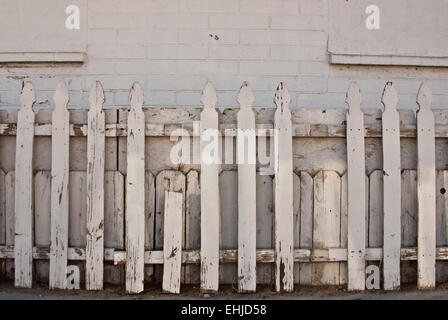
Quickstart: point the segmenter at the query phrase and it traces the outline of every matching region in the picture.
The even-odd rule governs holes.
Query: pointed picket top
[[[91,110],[96,109],[101,112],[104,103],[105,101],[105,97],[103,87],[100,81],[96,81],[92,86],[89,96],[90,108]]]
[[[240,104],[240,108],[242,109],[251,107],[254,101],[254,97],[253,92],[248,82],[244,81],[240,89],[239,95],[238,98],[238,103]]]
[[[389,109],[394,110],[396,110],[396,107],[398,103],[398,96],[396,91],[394,87],[393,86],[392,82],[387,82],[384,88],[382,98],[382,103],[384,106],[384,112],[388,111]]]
[[[218,100],[217,99],[216,91],[213,85],[210,81],[207,81],[204,87],[202,94],[201,102],[202,102],[205,108],[209,107],[210,108],[215,108]]]
[[[277,108],[281,110],[281,112],[288,110],[291,99],[289,92],[286,86],[283,82],[282,83],[281,81],[276,90],[274,98],[274,103],[276,104]]]
[[[424,82],[423,82],[420,87],[417,97],[417,102],[419,105],[419,110],[417,111],[426,110],[431,111],[432,97],[431,91],[428,85]]]
[[[362,98],[360,90],[356,82],[351,82],[346,95],[346,102],[349,107],[349,113],[353,113],[352,114],[361,112],[360,106],[362,102]]]
[[[56,110],[57,110],[61,109],[66,110],[68,102],[69,102],[69,92],[64,80],[57,85],[53,98],[53,102],[54,100]]]
[[[131,106],[131,110],[142,111],[142,109],[144,101],[144,96],[143,89],[139,83],[135,82],[132,87],[130,93],[129,98],[129,102]]]
[[[32,83],[33,82],[28,81],[23,84],[23,88],[22,88],[20,100],[21,106],[21,110],[30,109],[31,111],[33,106],[36,101],[36,97],[34,87]]]

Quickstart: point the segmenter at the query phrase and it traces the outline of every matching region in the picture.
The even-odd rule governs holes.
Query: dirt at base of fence
[[[402,285],[401,290],[389,292],[378,290],[359,292],[348,292],[345,286],[328,286],[324,287],[308,286],[302,286],[295,288],[294,293],[285,293],[279,294],[275,292],[271,286],[257,286],[257,293],[253,294],[241,294],[237,292],[236,286],[228,285],[222,285],[217,294],[201,294],[197,286],[186,285],[181,288],[181,293],[177,295],[163,294],[160,286],[146,286],[143,293],[136,295],[130,295],[126,294],[122,286],[113,286],[109,285],[105,286],[103,291],[96,291],[78,290],[74,291],[62,290],[50,290],[45,286],[41,284],[35,284],[33,288],[29,289],[20,289],[14,287],[13,282],[8,281],[0,283],[0,300],[47,300],[58,299],[67,300],[78,299],[82,300],[101,299],[128,300],[160,300],[183,299],[217,299],[221,300],[234,299],[252,299],[257,300],[262,299],[283,300],[305,300],[309,299],[316,300],[325,299],[364,300],[381,299],[435,299],[448,300],[448,283],[439,284],[435,290],[427,291],[423,291],[417,290],[415,284],[410,284]]]

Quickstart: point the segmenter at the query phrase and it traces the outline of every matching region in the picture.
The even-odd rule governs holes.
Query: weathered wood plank
[[[348,236],[348,180],[348,175],[346,171],[341,178],[341,198],[340,221],[341,219],[340,226],[340,248],[347,248]],[[348,279],[348,267],[346,262],[340,263],[339,278],[339,285],[347,284]]]
[[[163,277],[162,288],[164,292],[178,294],[180,293],[181,271],[182,249],[182,234],[183,196],[182,192],[175,192],[165,191],[164,229],[164,254]]]
[[[146,171],[145,176],[145,250],[155,250],[155,218],[156,202],[155,177],[150,171]],[[154,266],[145,266],[145,282],[151,280],[154,275]]]
[[[5,176],[6,176],[4,171],[0,169],[0,245],[6,245],[6,189]]]
[[[223,229],[220,230],[220,249],[233,249],[238,248],[238,172],[233,170],[225,170],[220,174],[219,179],[220,201],[220,211],[221,215],[220,224],[223,226],[234,226],[233,228]],[[220,284],[228,284],[237,285],[238,281],[238,265],[225,263],[220,265]]]
[[[364,138],[364,123],[363,114],[360,108],[361,100],[361,95],[358,87],[356,83],[352,82],[348,90],[346,101],[349,107],[347,115],[347,161],[348,167],[347,171],[348,193],[348,240],[347,244],[348,250],[348,290],[365,290],[365,241],[366,237],[365,232],[365,192],[365,161]]]
[[[444,247],[448,244],[447,229],[448,199],[448,195],[446,191],[448,187],[448,170],[437,170],[436,177],[436,244],[437,248]],[[436,283],[442,283],[448,281],[448,263],[440,261],[436,263]]]
[[[340,246],[340,218],[341,180],[338,174],[332,171],[319,171],[314,177],[314,217],[313,226],[314,224],[313,237],[313,250],[332,248],[336,248]],[[340,268],[339,263],[324,263],[320,264],[313,264],[312,285],[338,285],[340,280]]]
[[[293,175],[293,215],[294,213],[293,220],[294,221],[293,228],[293,236],[294,248],[300,248],[300,239],[301,241],[300,234],[301,219],[300,210],[301,212],[300,205],[300,176],[295,173]],[[295,262],[293,272],[294,270],[294,284],[299,283],[300,275],[300,264],[296,263]]]
[[[390,81],[388,82],[384,89],[382,100],[385,109],[382,116],[383,168],[383,195],[382,199],[376,199],[377,203],[383,199],[383,224],[381,229],[383,229],[384,263],[383,269],[384,285],[384,290],[395,290],[400,288],[400,259],[401,237],[401,170],[400,147],[400,119],[396,107],[398,100],[397,94]],[[370,246],[381,246],[381,243],[370,244]]]
[[[90,105],[90,109],[88,113],[88,121],[87,162],[87,219],[86,250],[87,254],[86,265],[86,290],[103,290],[103,276],[104,272],[103,267],[104,229],[104,188],[105,142],[105,114],[102,108],[104,101],[104,92],[100,82],[96,81],[91,90],[89,98]]]
[[[428,289],[435,288],[435,261],[436,239],[436,209],[435,188],[436,184],[435,175],[435,147],[434,124],[434,115],[431,109],[431,93],[429,88],[424,82],[420,88],[417,99],[419,106],[417,114],[417,187],[418,209],[418,279],[417,284],[419,289]]]
[[[370,174],[369,179],[369,198],[368,213],[369,217],[368,222],[368,247],[372,248],[383,247],[383,179],[383,170],[375,170]]]
[[[313,178],[306,172],[300,172],[300,244],[300,248],[312,249],[313,245],[313,202],[314,197],[313,190]],[[300,276],[299,283],[303,285],[311,285],[312,277],[312,268],[311,264],[307,263],[299,263],[300,272]]]
[[[292,133],[291,114],[289,109],[289,105],[291,100],[288,91],[283,83],[280,83],[275,94],[274,101],[277,107],[274,120],[274,125],[276,137],[275,146],[275,176],[274,180],[275,214],[275,248],[276,252],[275,281],[275,288],[277,292],[282,291],[290,292],[293,291],[294,282],[293,275],[293,182]]]
[[[26,82],[23,87],[21,95],[21,107],[18,113],[16,147],[15,178],[15,287],[31,288],[32,284],[32,265],[33,227],[33,164],[34,122],[35,115],[32,108],[36,99],[34,88],[31,82]]]
[[[402,248],[417,247],[417,174],[416,170],[403,170],[401,177],[401,196],[402,200],[401,213],[401,244]],[[416,261],[401,261],[400,266],[400,280],[401,284],[408,283],[415,283],[417,276],[417,268]]]
[[[143,291],[144,287],[144,256],[145,234],[145,136],[144,132],[145,128],[145,117],[142,109],[143,103],[143,89],[138,83],[134,83],[130,93],[129,100],[131,107],[128,117],[127,164],[126,203],[126,250],[127,254],[126,271],[126,291],[129,293],[139,293]]]
[[[107,248],[114,248],[120,250],[124,249],[124,242],[125,237],[124,232],[124,214],[125,208],[124,204],[125,200],[124,193],[125,186],[124,181],[124,177],[119,171],[105,171],[105,205],[104,228],[104,246]],[[117,285],[124,283],[124,267],[107,264],[104,267],[104,279],[105,283],[109,283]]]
[[[51,243],[49,289],[66,289],[67,250],[68,244],[69,189],[68,191],[69,177],[69,113],[67,109],[69,98],[68,89],[64,82],[60,82],[57,87],[54,96],[55,109],[52,118],[52,167],[51,174],[52,178],[51,185]]]
[[[347,261],[347,248],[336,248],[310,249],[293,249],[294,262],[301,263],[326,263],[343,262]],[[113,248],[104,248],[104,261],[111,262],[115,264],[125,264],[126,260],[126,251],[120,251]],[[257,263],[265,265],[274,264],[275,260],[275,249],[257,249]],[[145,251],[144,264],[156,264],[161,265],[164,263],[163,250],[153,250],[149,251]],[[227,249],[219,251],[219,262],[229,264],[237,264],[238,249]],[[200,264],[200,250],[182,250],[182,263],[187,264]],[[86,260],[86,249],[69,247],[67,250],[68,254],[68,259],[75,262],[81,262]],[[33,247],[32,254],[34,260],[42,261],[50,259],[50,247]],[[366,248],[366,261],[382,261],[383,257],[383,248]],[[417,248],[401,248],[401,259],[403,262],[408,261],[417,261]],[[14,246],[0,246],[0,259],[14,259]],[[440,247],[436,249],[436,261],[448,261],[448,247]]]
[[[186,238],[185,249],[189,250],[200,248],[200,214],[201,216],[200,207],[201,203],[200,196],[201,192],[199,182],[199,171],[191,170],[186,177],[186,201],[185,225],[186,233],[185,240]],[[200,271],[198,266],[185,266],[185,283],[190,284],[199,284],[200,280]]]
[[[442,247],[448,245],[448,234],[447,230],[448,222],[447,216],[448,212],[448,196],[447,192],[448,180],[448,170],[437,170],[436,175],[436,211],[436,247]]]
[[[201,283],[200,287],[202,292],[217,292],[219,279],[219,241],[220,219],[219,180],[219,166],[215,159],[210,157],[211,151],[209,150],[218,144],[218,114],[215,109],[217,101],[216,92],[212,84],[208,81],[203,89],[202,101],[204,108],[201,114],[201,138],[200,142],[201,150],[201,175],[200,179],[201,189]],[[217,152],[215,149],[215,157]]]
[[[51,222],[51,171],[40,171],[35,174],[33,183],[34,185],[33,203],[34,207],[34,245],[37,247],[49,247],[51,242],[50,226]],[[34,261],[34,277],[36,282],[47,283],[49,282],[49,261]]]
[[[252,90],[247,82],[244,82],[241,87],[238,99],[241,109],[238,113],[237,118],[238,128],[237,143],[238,183],[238,248],[239,252],[238,257],[238,292],[256,292],[256,147],[255,124],[255,114],[251,107],[254,100]]]
[[[4,171],[0,169],[0,245],[6,245],[6,192],[5,177],[5,173]],[[3,279],[5,277],[5,273],[6,261],[0,261],[0,279]]]
[[[164,241],[164,219],[165,197],[165,191],[180,192],[185,196],[186,183],[184,174],[180,171],[170,170],[163,170],[156,176],[155,187],[155,222],[154,220],[155,228],[155,233],[154,237],[155,241],[155,249],[162,249]],[[158,266],[155,266],[154,271],[154,278],[157,283],[161,282],[163,277],[162,268]],[[185,221],[184,215],[182,220]],[[182,244],[184,247],[184,239]],[[181,273],[183,273],[182,269]]]
[[[256,239],[257,243],[257,249],[274,248],[274,227],[273,229],[274,222],[273,215],[274,217],[273,188],[273,179],[268,175],[257,175],[257,194],[264,196],[256,198],[257,204],[256,212],[257,216],[256,220],[257,230],[257,235]],[[274,266],[265,264],[257,263],[257,284],[273,284]]]
[[[11,171],[6,174],[5,179],[5,193],[6,199],[5,208],[6,212],[5,223],[6,227],[5,234],[5,242],[7,246],[14,246],[15,234],[14,230],[15,228],[15,216],[14,212],[15,204],[15,171]],[[10,260],[6,260],[5,267],[6,279],[10,280],[14,279],[14,261]],[[12,259],[14,259],[14,253],[13,251]]]

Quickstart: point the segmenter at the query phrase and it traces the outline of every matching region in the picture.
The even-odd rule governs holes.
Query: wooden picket
[[[126,291],[129,293],[139,293],[143,291],[144,287],[144,255],[145,235],[144,231],[145,225],[145,120],[142,108],[143,104],[143,90],[139,83],[135,83],[132,88],[129,99],[131,109],[128,115],[127,163],[126,202],[126,253],[127,257],[126,264]]]
[[[289,108],[291,100],[289,93],[284,84],[280,83],[276,91],[274,101],[277,107],[274,118],[275,138],[275,178],[274,182],[275,212],[275,250],[276,254],[275,269],[275,288],[277,292],[282,291],[290,292],[293,291],[294,282],[293,277],[293,175],[292,152],[292,129],[291,114]]]
[[[435,287],[435,266],[436,244],[436,207],[435,188],[436,184],[435,173],[435,143],[434,120],[434,115],[431,109],[431,103],[432,97],[428,86],[424,82],[420,87],[417,99],[419,107],[417,114],[417,174],[418,220],[418,288],[423,289],[430,289]]]
[[[55,111],[34,116],[35,93],[31,82],[23,85],[17,120],[4,116],[6,123],[0,123],[0,135],[16,137],[3,142],[14,145],[16,152],[0,171],[0,249],[1,269],[7,279],[14,279],[16,287],[31,288],[33,281],[48,282],[51,289],[77,288],[73,281],[81,271],[87,290],[102,290],[105,283],[124,284],[128,293],[142,293],[146,279],[160,283],[164,292],[178,294],[182,284],[200,284],[201,292],[216,293],[220,283],[238,284],[238,292],[255,292],[257,284],[274,284],[276,291],[293,291],[295,285],[346,285],[349,290],[365,290],[366,260],[383,268],[383,286],[385,290],[399,289],[402,283],[417,280],[418,289],[433,289],[438,281],[448,280],[446,264],[448,260],[447,233],[448,218],[447,173],[438,157],[443,151],[435,139],[448,139],[447,118],[440,112],[431,110],[431,92],[426,84],[421,85],[417,98],[419,109],[416,119],[412,114],[397,110],[398,96],[390,81],[385,86],[382,97],[384,111],[361,110],[361,94],[356,84],[352,82],[347,93],[348,112],[289,111],[290,96],[283,82],[277,87],[274,100],[277,109],[258,111],[252,108],[254,96],[247,82],[242,84],[238,100],[241,109],[220,113],[216,110],[217,98],[213,85],[207,81],[202,96],[203,109],[185,112],[177,110],[149,111],[143,110],[143,88],[136,82],[130,92],[130,111],[119,111],[124,118],[116,122],[116,115],[103,111],[104,91],[99,81],[94,84],[90,93],[88,118],[66,109],[69,100],[68,87],[62,82],[57,85],[54,95]],[[173,167],[163,158],[167,149],[161,144],[176,129],[181,127],[194,135],[191,140],[201,156],[197,164]],[[325,150],[335,150],[334,168],[315,159],[303,167],[303,157],[311,157],[299,148],[309,148],[313,157],[314,147],[323,142]],[[41,147],[49,139],[36,139],[37,152],[33,152],[34,136],[51,137],[51,160],[40,156]],[[268,149],[274,162],[270,167],[258,166],[254,159]],[[79,156],[70,153],[84,147],[87,139],[87,159],[79,165]],[[117,141],[124,150],[118,157],[118,164],[106,160],[106,154],[115,156]],[[409,153],[416,149],[408,143],[412,138],[417,140],[417,166]],[[373,156],[370,141],[364,145],[364,138],[374,138],[375,150],[383,150]],[[266,129],[270,130],[270,148],[263,140]],[[199,120],[201,124],[199,131],[195,122],[191,129],[188,121]],[[236,146],[237,167],[233,165],[235,140]],[[226,160],[221,172],[220,157]],[[231,134],[225,140],[220,133]]]
[[[391,82],[388,82],[384,89],[382,100],[384,106],[384,110],[382,118],[383,166],[383,207],[384,217],[383,230],[384,238],[383,242],[384,252],[383,262],[384,290],[395,290],[400,288],[400,259],[401,237],[401,221],[400,217],[401,209],[401,170],[400,147],[400,122],[399,115],[396,109],[398,101],[397,94]]]
[[[51,193],[51,226],[50,269],[49,285],[50,289],[65,289],[66,283],[67,255],[68,241],[69,190],[68,188],[69,182],[69,114],[67,106],[69,100],[68,89],[63,81],[57,87],[54,96],[55,107],[52,118],[52,170]]]
[[[200,283],[201,291],[206,292],[215,292],[218,290],[219,276],[219,250],[220,210],[218,164],[213,162],[212,159],[203,159],[207,156],[205,152],[208,146],[207,141],[212,141],[218,138],[218,114],[215,108],[217,102],[216,91],[211,83],[207,82],[203,90],[202,101],[204,108],[201,114],[201,138],[200,142],[201,148],[201,174],[200,178],[201,190],[201,274]],[[210,140],[204,141],[204,132],[209,131],[208,137]]]
[[[255,115],[251,107],[254,100],[252,91],[248,83],[244,82],[240,90],[238,100],[241,109],[238,113],[237,153],[238,173],[238,288],[239,292],[256,292],[256,161],[256,157]]]
[[[163,277],[162,288],[164,292],[178,294],[180,293],[181,273],[182,251],[182,234],[183,195],[182,192],[177,192],[165,191],[164,230],[164,244],[163,249],[164,253],[163,272]]]
[[[348,238],[347,244],[348,256],[348,290],[365,290],[365,250],[366,246],[365,241],[366,237],[365,216],[366,211],[365,207],[366,203],[365,198],[365,161],[364,138],[364,123],[363,114],[360,108],[361,102],[361,96],[360,91],[356,83],[352,82],[348,90],[346,101],[349,107],[347,115],[347,161],[348,167],[347,171],[348,175]]]
[[[32,163],[34,136],[34,122],[35,116],[32,108],[35,101],[36,101],[34,88],[31,82],[26,82],[23,87],[20,100],[21,104],[18,114],[17,125],[16,152],[15,173],[15,238],[14,242],[15,254],[15,287],[32,288],[32,271],[33,225],[33,167]]]
[[[87,221],[86,264],[86,290],[103,290],[103,284],[104,228],[104,173],[105,151],[105,114],[101,107],[105,100],[103,88],[100,82],[96,81],[92,87],[89,95],[90,109],[88,113],[88,128],[87,157],[88,161],[87,168]]]
[[[313,250],[336,248],[340,246],[341,202],[341,179],[337,173],[333,171],[320,171],[314,176],[313,189],[313,199],[314,217],[313,226]],[[312,269],[312,275],[311,284],[316,285],[339,285],[340,281],[340,263],[336,262],[313,264]]]

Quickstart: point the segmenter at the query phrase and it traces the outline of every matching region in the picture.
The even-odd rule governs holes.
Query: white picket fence
[[[386,83],[382,101],[384,108],[381,128],[364,125],[364,115],[361,109],[361,94],[355,82],[351,84],[347,93],[346,125],[306,124],[296,125],[291,119],[289,94],[284,84],[280,83],[274,95],[275,110],[273,128],[278,130],[277,162],[273,180],[274,248],[260,249],[257,240],[257,200],[268,195],[258,193],[257,165],[253,164],[238,164],[237,248],[223,249],[220,236],[223,225],[222,208],[233,205],[220,198],[220,164],[201,163],[199,172],[190,170],[187,186],[171,176],[170,187],[158,182],[158,195],[163,201],[156,204],[165,217],[154,227],[145,209],[149,200],[154,208],[154,199],[148,198],[146,189],[155,189],[154,182],[148,187],[144,148],[152,145],[145,142],[145,137],[169,135],[166,126],[145,123],[143,88],[136,82],[130,92],[127,123],[105,124],[104,93],[100,82],[95,82],[89,97],[88,125],[71,124],[67,106],[69,95],[66,85],[60,82],[54,94],[55,107],[50,124],[37,124],[32,107],[36,99],[33,84],[26,82],[21,93],[21,105],[16,124],[0,123],[0,135],[16,136],[15,170],[12,175],[3,173],[1,190],[8,190],[2,196],[10,216],[2,218],[2,237],[11,239],[0,247],[0,259],[14,259],[15,287],[30,288],[33,284],[33,261],[49,259],[49,288],[54,289],[72,288],[67,283],[67,276],[73,277],[69,261],[85,261],[85,289],[90,290],[103,290],[105,263],[125,264],[125,284],[127,293],[142,293],[147,266],[163,264],[162,288],[164,292],[179,293],[183,279],[192,273],[191,264],[200,264],[200,289],[204,292],[218,292],[222,264],[236,263],[239,292],[255,292],[259,276],[256,271],[268,272],[262,264],[273,263],[275,291],[293,292],[295,283],[313,284],[312,279],[319,275],[319,284],[348,284],[348,290],[364,290],[366,286],[366,261],[382,261],[383,289],[390,290],[400,288],[400,261],[418,261],[417,281],[420,289],[434,288],[436,284],[436,260],[448,260],[448,247],[436,247],[436,180],[435,141],[436,131],[429,87],[422,83],[418,96],[417,128],[406,128],[406,132],[400,132],[400,115],[396,108],[398,97],[391,83]],[[313,177],[303,171],[297,174],[293,165],[293,140],[304,136],[347,138],[347,173],[340,177],[335,171],[320,171]],[[38,234],[34,234],[33,140],[35,136],[51,136],[52,151],[51,174],[51,210],[50,247],[36,246]],[[76,199],[86,203],[85,246],[69,247],[69,218],[71,189],[70,156],[70,139],[79,136],[87,136],[87,172],[84,184],[86,199]],[[416,181],[418,235],[417,248],[402,246],[402,206],[413,206],[401,199],[403,185],[411,193],[413,177]],[[126,137],[126,177],[120,174],[105,175],[106,137]],[[204,107],[200,115],[201,130],[212,129],[222,130],[216,105],[218,101],[213,85],[209,81],[205,86],[202,99]],[[370,199],[366,188],[365,137],[382,137],[383,170],[372,173],[370,180]],[[253,94],[248,83],[243,83],[238,100],[241,106],[234,129],[256,129],[267,125],[256,124],[256,113],[252,110]],[[199,205],[200,225],[200,250],[185,249],[185,212]],[[417,171],[401,172],[400,151],[400,137],[412,137],[417,132]],[[366,216],[372,217],[366,206],[370,202],[370,210],[381,211],[383,231],[382,247],[370,247]],[[126,238],[117,240],[119,248],[105,248],[105,207],[111,200],[115,206],[114,228]],[[160,228],[164,239],[156,239],[158,249],[147,250],[148,237],[145,233],[148,228]],[[125,189],[115,188],[112,196],[106,192],[105,180],[125,185]],[[188,194],[198,196],[201,203],[186,201],[186,187]],[[448,138],[448,128],[439,127],[437,136]],[[383,186],[383,193],[372,193],[373,188],[381,187],[380,182]],[[306,230],[303,226],[308,222],[312,227]],[[7,197],[14,193],[13,202]]]

